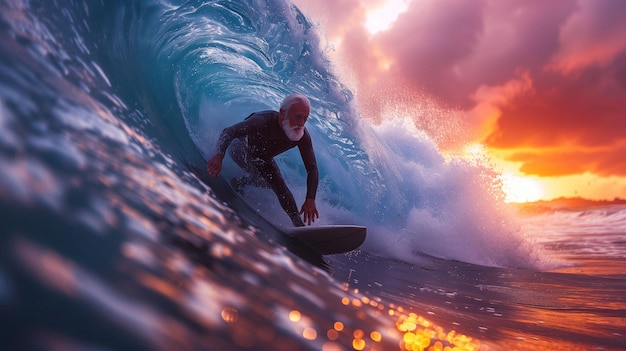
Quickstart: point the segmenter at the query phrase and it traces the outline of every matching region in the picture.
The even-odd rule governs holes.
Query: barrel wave
[[[402,116],[375,126],[360,117],[349,90],[345,88],[332,72],[333,66],[326,59],[313,27],[296,7],[284,1],[256,1],[249,4],[235,1],[225,1],[146,4],[141,1],[130,2],[107,2],[104,8],[95,7],[92,12],[98,26],[92,33],[111,33],[92,40],[99,43],[104,70],[127,102],[141,106],[151,123],[158,131],[160,142],[171,147],[172,154],[199,167],[209,157],[220,130],[257,110],[276,109],[283,97],[295,91],[307,95],[312,103],[312,112],[307,126],[313,139],[321,175],[318,200],[322,215],[321,223],[368,225],[371,234],[366,246],[380,254],[411,261],[423,254],[475,263],[502,266],[532,266],[544,264],[502,204],[496,177],[487,170],[463,161],[445,160],[430,139]],[[305,171],[295,151],[277,157],[277,161],[296,198],[303,200]],[[270,192],[251,190],[246,200],[267,219],[279,225],[289,225]],[[241,171],[228,160],[223,176],[230,179]]]
[[[417,129],[407,115],[375,123],[361,117],[352,92],[341,83],[311,21],[287,0],[157,0],[0,0],[0,331],[0,348],[10,350],[125,349],[140,350],[367,350],[456,349],[463,350],[554,349],[624,349],[624,207],[583,211],[547,211],[526,220],[504,203],[497,174],[470,161],[442,155],[428,135]],[[312,137],[321,177],[316,200],[321,217],[315,224],[351,224],[369,227],[367,239],[360,249],[346,254],[322,256],[302,243],[286,240],[279,230],[291,224],[270,190],[248,187],[243,197],[235,194],[227,183],[242,172],[228,157],[221,178],[209,177],[203,170],[221,130],[257,110],[276,109],[285,95],[296,92],[307,95],[313,105],[307,128]],[[305,170],[296,149],[275,158],[298,203],[306,194]]]

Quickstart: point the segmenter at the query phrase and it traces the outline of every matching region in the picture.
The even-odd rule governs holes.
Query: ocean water
[[[428,136],[402,117],[375,125],[361,118],[351,93],[336,76],[306,16],[286,1],[0,0],[0,350],[625,350],[626,343],[626,206],[612,206],[527,214],[505,205],[495,172],[470,162],[443,157]],[[249,188],[243,198],[233,194],[227,181],[241,172],[228,160],[221,178],[210,178],[201,172],[220,131],[253,111],[276,108],[285,94],[301,91],[312,99],[312,112],[308,124],[320,168],[319,223],[368,225],[368,238],[358,251],[323,257],[279,233],[289,222],[269,190]],[[305,195],[304,170],[296,150],[276,158],[298,201]]]

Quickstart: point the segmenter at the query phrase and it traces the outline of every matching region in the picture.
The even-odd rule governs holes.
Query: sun
[[[505,195],[505,202],[509,203],[513,202],[518,203],[539,201],[543,197],[544,193],[543,188],[537,180],[529,177],[523,177],[509,174],[503,174],[500,178],[502,182],[502,189]]]
[[[504,196],[504,201],[508,203],[517,203],[532,202],[544,199],[546,195],[545,182],[537,177],[533,177],[521,175],[519,171],[519,165],[505,161],[492,153],[484,144],[478,143],[469,143],[463,147],[460,156],[471,164],[479,165],[490,168],[496,172],[497,176],[501,183]]]
[[[406,11],[409,5],[412,0],[388,0],[381,6],[367,12],[366,22],[364,24],[369,33],[373,35],[379,32],[389,29],[394,22],[395,22],[399,15]]]

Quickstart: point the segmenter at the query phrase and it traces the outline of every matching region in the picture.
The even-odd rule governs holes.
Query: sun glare
[[[502,188],[505,194],[505,202],[509,203],[513,202],[518,203],[538,201],[542,198],[543,194],[542,186],[536,181],[531,178],[523,177],[512,175],[505,175],[507,174],[501,176],[502,184]]]
[[[470,143],[464,147],[461,154],[464,159],[475,164],[482,165],[492,168],[497,172],[501,174],[499,178],[502,184],[502,190],[505,196],[505,202],[509,203],[514,202],[518,203],[539,201],[546,196],[545,192],[541,182],[531,177],[519,176],[516,171],[511,169],[511,165],[495,157],[490,152],[483,144],[477,143]]]
[[[406,11],[409,5],[412,0],[388,0],[385,4],[370,11],[368,11],[365,26],[371,35],[375,34],[379,32],[387,30],[395,22],[399,15]]]
[[[463,156],[466,160],[481,163],[487,160],[487,152],[484,145],[477,143],[472,143],[465,146],[463,150]]]

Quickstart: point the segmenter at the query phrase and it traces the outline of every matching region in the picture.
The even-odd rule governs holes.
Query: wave
[[[307,126],[314,142],[320,173],[318,200],[322,223],[349,223],[369,226],[369,236],[363,249],[378,255],[414,262],[424,255],[491,266],[544,267],[549,260],[535,245],[503,201],[495,175],[488,169],[460,160],[448,160],[441,155],[433,141],[403,115],[376,125],[360,117],[351,92],[338,80],[311,24],[299,10],[286,0],[231,1],[110,1],[9,2],[4,5],[5,22],[19,37],[29,39],[43,65],[109,111],[111,117],[129,126],[124,132],[159,145],[159,149],[186,164],[202,167],[222,129],[258,109],[276,109],[285,94],[297,92],[307,95],[312,102],[312,112]],[[275,159],[298,200],[305,195],[305,171],[296,152],[289,151]],[[270,191],[252,190],[245,200],[270,221],[278,225],[287,225],[287,221]],[[223,173],[226,178],[235,176],[241,171],[231,162],[227,162]],[[23,6],[37,7],[36,11]]]

